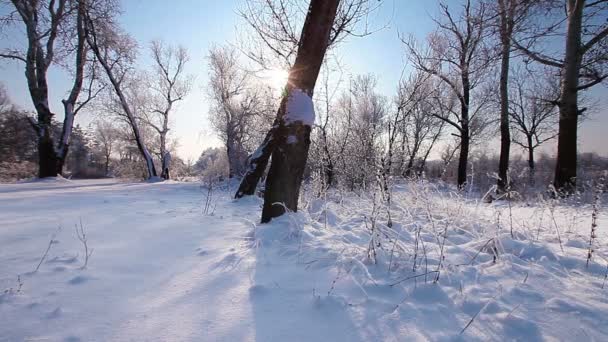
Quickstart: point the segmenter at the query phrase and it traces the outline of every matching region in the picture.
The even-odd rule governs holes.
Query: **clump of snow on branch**
[[[315,120],[315,113],[312,99],[305,91],[296,88],[291,91],[288,98],[285,116],[284,119],[286,124],[294,123],[298,121],[302,122],[305,125],[312,126]]]

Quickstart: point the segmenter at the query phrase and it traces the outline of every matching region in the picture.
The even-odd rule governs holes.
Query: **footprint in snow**
[[[47,312],[46,318],[49,319],[53,319],[57,318],[61,316],[63,312],[61,308],[59,307],[56,308],[56,309],[48,313]]]
[[[62,272],[66,270],[67,270],[67,268],[63,266],[58,266],[53,268],[53,272],[57,273]]]
[[[262,285],[254,285],[249,288],[249,293],[251,297],[255,297],[265,295],[268,291],[269,290],[266,286]]]
[[[31,310],[32,310],[40,306],[41,305],[37,302],[34,302],[27,304],[26,307]]]
[[[71,255],[65,254],[61,256],[57,256],[47,261],[47,263],[55,263],[70,264],[74,263],[78,260],[77,255]]]
[[[62,341],[67,342],[79,342],[83,340],[76,336],[69,336],[67,337]]]
[[[86,282],[90,279],[89,278],[85,276],[79,275],[69,280],[68,283],[71,285],[78,285]]]

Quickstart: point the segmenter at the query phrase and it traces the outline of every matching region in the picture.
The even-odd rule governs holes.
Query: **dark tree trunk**
[[[248,162],[249,166],[243,178],[235,195],[235,199],[254,194],[258,183],[267,167],[271,155],[276,145],[275,132],[278,128],[278,124],[275,119],[275,122],[262,143],[250,157]]]
[[[262,216],[261,222],[268,222],[274,217],[282,215],[286,210],[297,211],[299,192],[309,151],[311,126],[300,121],[286,123],[284,119],[286,113],[287,99],[295,89],[299,89],[312,98],[313,92],[320,68],[328,46],[330,34],[337,11],[339,0],[311,0],[301,35],[295,63],[290,71],[286,96],[283,100],[277,116],[279,127],[276,132],[276,147],[272,153],[272,161],[266,183]],[[288,141],[287,136],[293,137],[292,141]]]
[[[413,154],[409,156],[408,162],[404,174],[405,177],[410,177],[411,175],[414,162],[414,154]]]
[[[327,136],[325,129],[323,128],[322,134],[324,142],[323,146],[324,158],[323,158],[325,178],[325,184],[327,188],[331,187],[333,183],[334,173],[334,167],[330,152],[328,147]]]
[[[467,174],[468,158],[470,143],[469,114],[470,92],[470,83],[468,73],[462,76],[463,95],[461,101],[461,125],[460,134],[461,142],[459,159],[458,170],[458,188],[462,190],[465,186],[467,181]],[[468,70],[468,66],[462,69],[464,70]]]
[[[528,157],[529,177],[529,181],[532,186],[535,184],[535,170],[534,149],[533,140],[532,136],[528,136]]]
[[[467,181],[467,173],[468,159],[470,140],[469,136],[468,127],[466,127],[466,132],[464,126],[461,133],[461,139],[459,160],[458,167],[458,177],[457,181],[458,185],[458,188],[462,190],[465,186]]]
[[[501,53],[500,93],[500,122],[501,142],[498,173],[497,188],[497,193],[504,193],[509,186],[508,171],[509,167],[510,145],[511,142],[509,120],[509,109],[508,84],[510,57],[511,41],[511,33],[513,25],[511,14],[508,10],[504,0],[499,0],[500,10],[500,35],[502,48]],[[509,8],[513,7],[509,4]]]
[[[568,193],[573,192],[576,186],[577,164],[577,139],[578,117],[579,113],[578,104],[578,94],[579,72],[581,64],[581,54],[579,50],[581,45],[581,38],[582,16],[584,5],[584,1],[570,1],[567,26],[566,51],[562,73],[562,78],[561,91],[559,103],[559,127],[557,159],[555,174],[554,185],[557,190]]]
[[[38,178],[52,177],[56,177],[58,175],[57,168],[57,157],[55,152],[53,139],[47,131],[44,135],[39,137],[38,144],[39,169]]]

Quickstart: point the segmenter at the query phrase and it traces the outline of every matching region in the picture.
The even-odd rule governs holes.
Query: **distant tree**
[[[468,157],[471,143],[473,125],[477,125],[478,129],[484,126],[483,117],[483,110],[489,99],[487,94],[478,93],[476,98],[472,101],[472,92],[481,85],[490,67],[492,61],[484,42],[488,35],[486,7],[482,4],[473,7],[471,0],[467,0],[458,16],[454,17],[453,13],[448,9],[447,5],[441,4],[442,18],[436,22],[439,28],[428,37],[428,50],[420,49],[413,38],[402,39],[407,48],[409,58],[415,68],[431,75],[447,85],[460,104],[458,111],[450,111],[448,115],[435,115],[440,119],[455,128],[460,139],[460,154],[458,168],[458,187],[463,188],[467,180]],[[471,106],[476,102],[477,107]]]
[[[533,2],[524,0],[499,0],[495,2],[491,1],[488,3],[497,20],[495,24],[497,34],[500,44],[500,79],[499,83],[500,103],[500,129],[501,141],[498,170],[497,187],[497,193],[504,193],[509,186],[508,181],[508,177],[511,137],[509,119],[509,74],[511,61],[512,41],[514,34],[521,30],[521,28],[528,16],[530,6],[532,6]]]
[[[412,176],[414,171],[420,176],[431,151],[442,134],[446,122],[436,117],[444,115],[440,112],[446,106],[437,100],[445,101],[436,89],[439,84],[424,73],[419,71],[414,73],[407,79],[402,80],[399,84],[397,98],[397,110],[402,113],[402,118],[396,117],[393,125],[400,136],[399,142],[401,157],[401,164],[398,170],[406,177]],[[418,159],[418,165],[415,164]]]
[[[32,115],[21,110],[12,103],[3,85],[0,85],[0,157],[0,179],[5,180],[13,180],[21,178],[31,177],[36,174],[35,165],[37,158],[37,146],[36,141],[37,136],[30,123],[32,119]]]
[[[265,121],[260,114],[263,108],[261,92],[254,88],[250,74],[239,66],[237,51],[233,48],[227,47],[214,47],[210,50],[208,58],[210,74],[209,81],[209,94],[212,104],[210,111],[211,123],[225,146],[229,168],[228,178],[239,177],[244,173],[247,154],[247,142],[253,137],[256,121]]]
[[[162,41],[153,41],[150,45],[150,49],[154,62],[154,74],[149,76],[150,87],[149,88],[148,108],[142,113],[146,123],[152,127],[159,137],[159,151],[161,163],[161,177],[165,179],[169,179],[169,166],[166,162],[170,159],[168,154],[167,137],[169,130],[169,121],[170,115],[176,103],[184,99],[191,89],[191,76],[185,74],[185,66],[189,59],[187,51],[183,46],[176,47],[166,46]]]
[[[509,110],[511,120],[511,124],[516,133],[512,137],[513,143],[517,144],[527,152],[529,175],[530,182],[533,184],[536,167],[534,154],[536,149],[543,143],[556,137],[557,135],[556,125],[558,118],[555,104],[547,99],[554,99],[559,90],[548,81],[544,82],[539,80],[538,76],[520,71],[513,79],[510,93],[512,94],[510,101]]]
[[[99,120],[95,122],[94,129],[94,137],[103,158],[103,164],[104,174],[106,177],[110,175],[110,165],[112,154],[116,152],[115,150],[119,142],[119,133],[117,128],[108,120]]]
[[[26,34],[25,52],[18,49],[5,49],[0,52],[0,57],[23,62],[25,66],[25,74],[30,95],[38,117],[32,124],[37,134],[38,150],[39,177],[53,177],[61,174],[68,151],[75,116],[98,92],[90,83],[88,90],[83,84],[86,76],[86,67],[88,63],[84,24],[84,14],[87,10],[93,17],[97,15],[98,9],[103,2],[90,3],[84,0],[56,0],[49,1],[27,0],[11,0],[12,5],[17,16],[10,15],[1,22],[6,23],[21,22]],[[64,118],[61,134],[56,144],[52,133],[53,118],[55,114],[51,112],[49,105],[48,69],[51,65],[68,64],[73,63],[73,75],[72,86],[68,97],[63,100]],[[92,82],[95,78],[94,67],[89,76]],[[83,90],[87,90],[85,99],[79,99]],[[73,62],[64,62],[68,56],[74,58]]]
[[[608,22],[605,17],[608,12],[608,1],[565,0],[557,1],[538,2],[538,6],[548,9],[550,14],[557,18],[553,23],[550,16],[538,21],[539,25],[528,30],[527,34],[514,41],[517,48],[522,51],[532,60],[557,69],[561,78],[561,87],[559,98],[554,101],[559,109],[559,125],[557,162],[555,170],[554,186],[559,190],[568,193],[574,191],[576,186],[577,166],[577,137],[579,117],[587,108],[579,108],[579,93],[603,82],[608,78]],[[563,38],[564,49],[560,53],[554,54],[541,52],[547,48],[542,44],[553,40],[556,35]]]
[[[128,85],[129,75],[132,71],[131,66],[135,59],[137,43],[125,33],[121,32],[115,21],[114,17],[108,16],[97,19],[87,10],[85,18],[85,34],[88,45],[101,65],[113,89],[127,122],[132,130],[132,134],[142,158],[146,165],[147,174],[146,178],[158,177],[152,156],[146,145],[140,126],[140,119],[126,94],[126,86]],[[129,86],[135,87],[134,83]]]

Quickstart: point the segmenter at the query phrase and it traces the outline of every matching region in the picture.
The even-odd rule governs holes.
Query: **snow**
[[[289,135],[287,138],[287,144],[294,144],[298,142],[296,141],[298,141],[296,136],[294,135]]]
[[[608,336],[606,293],[602,287],[606,271],[606,216],[601,211],[593,261],[585,267],[590,225],[590,207],[546,201],[485,204],[427,183],[399,185],[393,190],[392,227],[386,226],[386,208],[380,205],[377,194],[330,192],[325,199],[305,197],[301,211],[258,225],[261,199],[254,197],[232,200],[233,189],[219,188],[213,196],[217,207],[212,216],[200,213],[207,191],[195,182],[133,183],[114,180],[56,180],[0,185],[0,341],[43,340],[62,341],[302,341],[587,340],[606,340]],[[84,269],[84,249],[73,228],[82,221],[92,255]],[[38,272],[34,272],[50,241],[50,249]],[[367,257],[371,242],[376,252],[375,259]],[[555,228],[560,230],[563,252]]]
[[[285,118],[284,119],[287,124],[298,122],[298,121],[305,125],[311,126],[314,124],[315,116],[314,105],[310,96],[303,90],[296,88],[291,90],[287,103]]]

